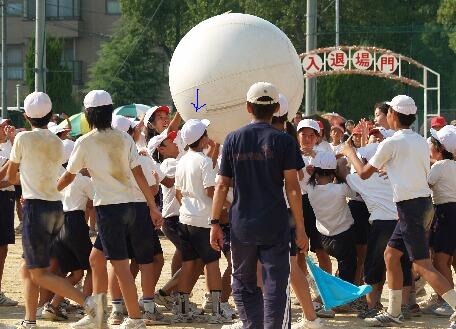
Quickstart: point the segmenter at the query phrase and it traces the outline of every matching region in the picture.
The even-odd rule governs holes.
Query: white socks
[[[388,307],[387,312],[394,317],[398,317],[401,313],[402,294],[402,290],[395,290],[389,289],[389,296]]]
[[[155,303],[153,298],[143,298],[144,308],[145,312],[154,313],[155,313]]]
[[[452,289],[448,291],[441,296],[453,309],[454,310],[456,311],[456,293],[455,289]]]

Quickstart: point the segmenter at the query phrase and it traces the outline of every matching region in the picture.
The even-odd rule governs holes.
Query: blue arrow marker
[[[205,104],[204,104],[200,106],[199,105],[199,90],[197,87],[196,92],[196,104],[192,102],[193,103],[191,103],[194,108],[195,108],[196,112],[205,106],[207,105]]]

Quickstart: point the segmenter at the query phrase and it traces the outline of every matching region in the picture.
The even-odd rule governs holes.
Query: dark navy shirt
[[[290,229],[288,221],[288,215],[283,190],[284,179],[283,170],[302,169],[304,165],[297,143],[291,136],[275,129],[267,123],[251,123],[228,135],[223,145],[222,156],[219,175],[233,178],[234,199],[230,212],[230,222],[232,239],[244,243],[260,245],[271,245],[290,241]]]

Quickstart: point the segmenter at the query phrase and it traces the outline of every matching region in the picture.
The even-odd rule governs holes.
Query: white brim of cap
[[[207,119],[201,119],[203,120],[199,120],[207,127],[209,126],[211,122]]]
[[[437,134],[437,130],[436,130],[433,128],[431,128],[430,131],[431,136],[436,139],[436,140],[440,142],[440,140]]]

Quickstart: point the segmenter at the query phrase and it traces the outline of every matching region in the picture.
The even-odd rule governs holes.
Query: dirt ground
[[[14,328],[13,325],[23,318],[24,310],[23,286],[19,274],[22,250],[21,243],[21,237],[17,235],[16,244],[10,247],[8,257],[6,261],[3,280],[3,291],[10,297],[19,301],[18,307],[0,307],[0,328]],[[423,316],[406,321],[405,328],[425,328],[430,329],[448,327],[448,319],[422,315]],[[355,314],[348,315],[337,315],[335,319],[326,320],[326,324],[331,328],[366,328],[362,320],[357,319]],[[172,244],[163,237],[161,240],[165,255],[165,265],[158,286],[161,286],[164,282],[170,278],[170,263],[172,254],[174,251]],[[204,278],[201,276],[193,292],[192,301],[200,305],[205,291],[204,284]],[[174,325],[166,326],[157,326],[156,329],[165,328],[220,328],[222,325],[210,325],[198,324]],[[61,322],[59,323],[40,320],[38,324],[40,328],[69,328],[69,322]],[[299,315],[299,307],[293,304],[293,320],[296,321]],[[224,258],[221,262],[222,273],[226,266],[226,262]],[[384,292],[382,303],[387,306],[386,292]],[[429,286],[425,286],[429,295],[431,290]],[[139,280],[136,280],[137,286],[140,287]],[[333,268],[337,268],[335,264]]]

